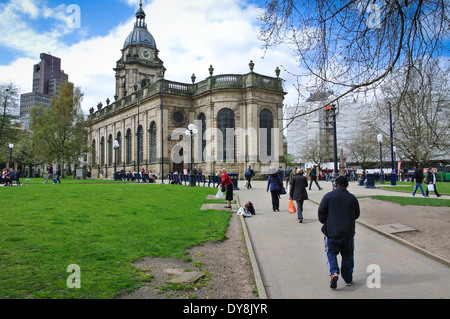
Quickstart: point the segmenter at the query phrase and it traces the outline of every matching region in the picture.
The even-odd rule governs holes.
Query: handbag
[[[294,203],[292,199],[290,199],[289,206],[288,210],[289,214],[295,214],[296,212],[295,204]]]
[[[285,187],[282,187],[281,191],[281,195],[283,195],[287,194]]]
[[[428,191],[434,191],[435,190],[434,185],[435,184],[428,184],[427,187]]]

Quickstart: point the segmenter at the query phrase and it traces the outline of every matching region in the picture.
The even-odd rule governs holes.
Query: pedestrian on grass
[[[48,164],[48,169],[47,173],[48,173],[45,183],[47,183],[49,179],[53,180],[54,179],[53,176],[53,166],[50,164]]]
[[[231,208],[231,202],[233,199],[233,185],[231,179],[224,169],[221,171],[219,170],[216,175],[220,177],[221,177],[222,180],[218,187],[220,188],[224,187],[225,189],[226,194],[225,199],[228,201],[227,206],[223,206],[226,208]]]
[[[270,189],[272,201],[272,207],[274,212],[279,211],[279,201],[283,184],[282,178],[278,172],[277,172],[270,174],[268,178],[267,190],[268,192]]]
[[[338,176],[335,181],[336,187],[334,190],[326,194],[322,199],[318,209],[318,219],[323,224],[322,231],[324,235],[325,249],[327,260],[328,271],[330,276],[330,288],[334,289],[337,287],[337,283],[340,273],[347,286],[353,282],[354,254],[355,221],[360,215],[360,210],[359,203],[355,196],[347,190],[348,182],[345,176]],[[340,270],[337,259],[339,253],[342,258]]]
[[[54,180],[54,184],[57,184],[58,181],[61,185],[60,177],[61,173],[61,171],[60,166],[58,165],[57,164],[56,172],[56,176]]]
[[[303,223],[303,204],[304,200],[308,200],[308,195],[306,189],[308,185],[307,178],[303,174],[303,169],[298,169],[295,176],[292,178],[290,186],[290,199],[296,201],[297,207],[297,212],[299,223]]]

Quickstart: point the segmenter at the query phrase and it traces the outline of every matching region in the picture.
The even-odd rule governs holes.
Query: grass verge
[[[49,298],[53,299],[72,298],[106,299],[137,289],[144,284],[145,274],[129,264],[134,260],[148,256],[157,257],[183,258],[188,248],[209,241],[215,241],[224,239],[231,215],[229,211],[199,210],[209,194],[215,194],[215,188],[189,187],[175,185],[114,183],[94,184],[66,183],[56,185],[37,183],[31,183],[22,187],[9,187],[0,189],[4,207],[0,214],[0,298]],[[73,274],[66,269],[73,264],[79,266],[81,288],[69,288],[67,284]]]

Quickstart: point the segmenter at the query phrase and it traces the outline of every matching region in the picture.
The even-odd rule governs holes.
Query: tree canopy
[[[448,44],[450,13],[448,1],[422,0],[389,0],[384,1],[364,0],[338,1],[304,0],[267,0],[263,6],[264,12],[260,19],[262,23],[260,37],[265,43],[266,49],[283,43],[289,45],[305,73],[301,74],[293,74],[299,77],[308,76],[310,81],[299,80],[297,86],[299,92],[333,91],[335,93],[323,106],[333,103],[347,94],[372,89],[383,82],[394,70],[415,67],[417,63],[426,64],[432,59],[449,53]],[[314,112],[318,109],[309,110],[305,109],[298,112],[293,118]]]
[[[86,128],[84,116],[81,110],[81,103],[83,96],[79,88],[73,88],[73,84],[64,81],[60,86],[59,97],[53,96],[51,100],[51,107],[45,106],[39,106],[32,108],[30,112],[31,118],[31,123],[30,127],[33,133],[34,149],[34,154],[42,158],[43,162],[57,162],[62,164],[74,162],[84,152],[86,145]]]

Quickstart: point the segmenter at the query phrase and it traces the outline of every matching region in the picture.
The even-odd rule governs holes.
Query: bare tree
[[[312,75],[310,83],[304,84],[298,79],[296,86],[298,92],[307,91],[311,92],[332,90],[335,94],[321,106],[314,109],[302,108],[291,119],[309,114],[322,108],[353,92],[362,92],[376,87],[397,68],[415,68],[417,61],[427,65],[430,58],[448,53],[448,49],[442,44],[449,33],[449,3],[443,0],[387,0],[383,1],[367,0],[333,1],[309,0],[267,0],[263,6],[264,13],[260,18],[262,23],[260,38],[265,42],[266,50],[283,42],[290,46],[303,69],[307,71],[303,74],[294,74],[299,78]]]
[[[425,65],[417,64],[417,67],[397,72],[393,76],[388,85],[383,86],[382,90],[386,101],[377,105],[379,118],[368,125],[374,126],[388,138],[390,134],[388,128],[385,124],[389,121],[388,116],[387,101],[391,103],[394,132],[394,143],[399,152],[417,166],[424,167],[433,159],[449,156],[450,144],[450,69],[442,69],[436,63]]]
[[[315,141],[311,141],[302,149],[302,153],[301,155],[302,159],[306,162],[310,162],[314,163],[320,167],[325,163],[330,160],[330,149],[326,147],[327,144],[324,137],[316,137]]]
[[[376,135],[373,130],[368,130],[366,126],[360,129],[353,132],[353,136],[345,143],[346,150],[350,153],[351,160],[359,164],[364,171],[368,168],[373,167],[378,161],[379,147],[376,142]]]

